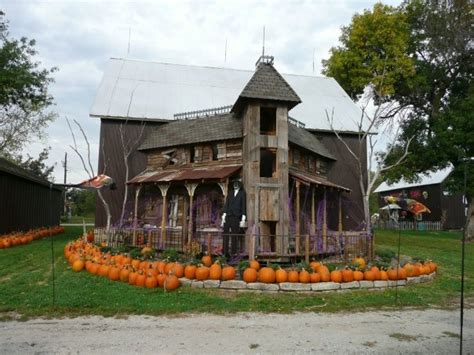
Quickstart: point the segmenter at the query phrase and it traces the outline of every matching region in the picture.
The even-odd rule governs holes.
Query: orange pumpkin
[[[138,274],[138,276],[136,278],[135,285],[140,287],[144,287],[145,285],[146,280],[146,276],[143,274]]]
[[[132,272],[129,274],[128,283],[131,285],[135,285],[137,277],[138,277],[138,273],[136,272]]]
[[[163,288],[164,286],[165,291],[171,291],[176,289],[180,286],[180,282],[178,278],[174,275],[168,275],[165,280],[164,283]]]
[[[180,263],[176,262],[171,269],[170,272],[176,276],[178,278],[180,278],[184,276],[184,266]]]
[[[128,282],[128,280],[130,273],[131,272],[129,268],[125,267],[120,272],[120,280],[123,282]]]
[[[302,283],[309,283],[310,281],[310,273],[306,270],[304,269],[299,272],[299,282]]]
[[[387,271],[383,270],[381,270],[380,273],[380,280],[387,281],[388,279],[388,275]]]
[[[407,277],[414,277],[415,271],[414,266],[412,264],[408,263],[404,265],[403,268],[406,272],[407,273]]]
[[[209,269],[209,279],[214,280],[220,280],[222,275],[222,268],[220,264],[218,263],[214,263]]]
[[[364,276],[363,272],[359,270],[355,270],[353,273],[354,279],[354,281],[359,281],[363,280]]]
[[[314,270],[312,271],[317,272],[319,269],[321,265],[322,264],[316,261],[312,261],[310,264],[310,267]]]
[[[260,265],[258,261],[257,260],[253,260],[251,261],[250,262],[250,268],[252,268],[258,271],[260,269]]]
[[[109,270],[109,266],[104,264],[100,266],[97,273],[100,276],[107,277],[108,275]]]
[[[321,265],[319,268],[318,273],[319,273],[321,278],[321,282],[326,282],[330,281],[330,274],[329,270],[326,265]]]
[[[184,270],[184,275],[186,278],[191,280],[195,278],[195,274],[197,269],[197,266],[195,265],[187,265]]]
[[[158,286],[158,282],[156,278],[157,277],[152,276],[148,276],[145,281],[145,287],[148,288],[156,288]]]
[[[110,280],[114,281],[118,281],[120,278],[120,269],[117,267],[110,267],[107,275]]]
[[[244,270],[243,276],[243,280],[248,283],[252,283],[257,281],[258,275],[257,270],[254,269],[249,267]]]
[[[330,274],[330,278],[332,282],[339,283],[343,282],[342,281],[342,272],[339,270],[333,270]]]
[[[167,276],[163,273],[159,274],[156,277],[158,284],[159,287],[164,287],[164,284]]]
[[[274,283],[276,279],[276,275],[275,272],[272,268],[268,267],[262,267],[258,272],[258,280],[263,283]]]
[[[321,277],[319,273],[318,272],[314,272],[310,274],[310,282],[313,283],[317,283],[321,281]]]
[[[281,269],[276,270],[275,274],[276,282],[279,283],[286,282],[288,278],[288,275],[285,269],[279,268]]]
[[[364,280],[371,281],[377,280],[376,279],[375,274],[372,270],[368,270],[364,272]]]
[[[201,266],[196,269],[195,277],[198,281],[202,281],[208,279],[209,275],[209,268],[205,266]]]
[[[234,280],[236,276],[236,271],[234,267],[230,266],[227,266],[222,269],[222,280],[226,281],[229,280]]]
[[[376,266],[371,266],[373,267],[369,270],[372,271],[374,274],[374,280],[380,280],[380,271],[378,267]]]
[[[347,268],[343,270],[342,271],[342,278],[343,282],[350,282],[354,281],[354,277],[353,270]]]
[[[212,265],[212,260],[211,256],[207,255],[206,255],[202,257],[201,261],[204,266],[209,267]]]
[[[84,268],[84,262],[81,260],[79,259],[75,261],[74,262],[72,265],[72,270],[76,272],[79,272],[83,270]]]
[[[296,283],[299,282],[299,273],[297,272],[298,271],[292,270],[288,272],[288,274],[287,281],[290,282]]]

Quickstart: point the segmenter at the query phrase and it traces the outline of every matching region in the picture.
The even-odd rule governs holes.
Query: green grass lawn
[[[461,252],[460,233],[438,232],[401,232],[401,254],[433,259],[439,266],[439,274],[433,282],[398,288],[398,302],[395,290],[358,290],[350,292],[304,294],[274,294],[240,293],[218,290],[200,290],[183,287],[174,292],[166,293],[159,289],[147,289],[134,287],[91,275],[86,272],[76,273],[72,272],[63,256],[63,247],[68,241],[76,238],[81,232],[81,227],[68,227],[65,234],[54,237],[54,254],[56,302],[53,306],[51,243],[49,238],[8,249],[0,249],[0,318],[6,319],[18,314],[24,317],[43,316],[70,316],[100,314],[108,316],[130,314],[176,314],[186,312],[209,312],[218,313],[256,311],[267,312],[279,312],[308,311],[313,312],[360,311],[372,309],[408,307],[453,307],[459,304],[460,286]],[[472,276],[474,271],[473,253],[474,245],[470,244],[466,246],[466,296],[472,299],[474,292]],[[397,251],[398,233],[385,231],[376,234],[376,248]]]

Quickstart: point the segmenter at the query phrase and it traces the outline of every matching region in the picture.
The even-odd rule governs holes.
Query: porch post
[[[135,246],[137,241],[136,238],[136,231],[138,220],[138,200],[142,185],[139,185],[137,189],[136,190],[135,194],[134,213],[133,233],[133,245]]]
[[[323,240],[323,252],[326,252],[327,248],[327,190],[325,187],[324,191],[324,195],[323,212],[323,224],[322,228]]]
[[[295,184],[296,186],[296,225],[295,248],[296,256],[300,254],[301,231],[300,214],[300,181],[296,180]]]
[[[188,233],[187,242],[188,244],[194,234],[192,234],[193,228],[193,199],[195,191],[198,185],[198,183],[185,183],[185,186],[188,192],[189,196],[190,203],[189,210],[189,214]]]
[[[343,228],[342,221],[342,208],[341,195],[341,191],[339,191],[339,204],[338,209],[339,207],[338,216],[338,232],[341,233],[342,233]]]
[[[161,239],[163,244],[163,248],[165,246],[166,232],[166,225],[167,227],[166,218],[168,213],[167,212],[167,192],[170,186],[170,182],[166,184],[158,184],[158,186],[161,192],[162,198],[162,211],[161,232]]]

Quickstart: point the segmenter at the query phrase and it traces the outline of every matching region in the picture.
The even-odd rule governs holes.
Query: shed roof
[[[243,138],[242,125],[242,121],[231,113],[228,114],[218,115],[188,120],[183,120],[175,121],[153,128],[139,148],[139,150],[144,150],[169,147],[207,142],[232,139]],[[288,126],[288,141],[312,152],[330,159],[336,160],[326,147],[312,134],[305,129],[289,123]]]
[[[254,74],[254,70],[243,70],[151,62],[112,58],[106,68],[90,111],[90,116],[105,117],[155,119],[173,119],[175,113],[205,109],[229,105],[235,102],[242,90]],[[338,130],[356,133],[362,112],[333,78],[288,74],[282,74],[283,78],[297,93],[302,102],[291,110],[292,116],[306,124],[308,128],[331,130],[326,118],[325,109],[330,112],[334,108],[334,127]]]
[[[218,165],[216,166],[194,167],[190,165],[182,167],[179,169],[167,169],[156,171],[150,170],[146,170],[136,176],[126,183],[131,184],[137,184],[155,182],[188,181],[209,180],[221,180],[227,178],[241,169],[242,165],[234,165],[224,166]]]
[[[326,187],[335,188],[347,192],[352,192],[349,188],[336,184],[322,177],[306,172],[300,170],[292,167],[289,168],[289,173],[292,177],[309,184],[321,185]]]
[[[388,184],[384,182],[377,187],[374,191],[376,193],[402,189],[420,186],[439,184],[443,182],[449,175],[453,169],[452,167],[448,167],[428,174],[422,174],[418,175],[420,181],[411,183],[403,179],[396,183],[392,184]]]
[[[4,158],[0,156],[0,172],[2,172],[19,177],[26,180],[43,185],[49,186],[50,182],[37,176],[31,172]],[[53,188],[58,188],[53,186]]]
[[[263,63],[258,64],[256,71],[240,94],[235,104],[232,109],[232,111],[238,111],[243,99],[262,99],[276,101],[283,101],[288,103],[290,109],[302,101],[293,89],[273,66],[272,64],[261,62]]]

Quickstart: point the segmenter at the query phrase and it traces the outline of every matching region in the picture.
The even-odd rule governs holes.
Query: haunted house
[[[111,69],[106,73],[90,114],[101,118],[101,146],[98,168],[115,179],[119,187],[127,184],[130,195],[122,214],[123,190],[103,192],[110,203],[116,227],[147,231],[150,244],[163,248],[189,244],[193,240],[205,242],[218,254],[221,247],[221,216],[230,181],[240,179],[247,195],[247,227],[242,232],[244,253],[257,253],[282,257],[310,250],[314,254],[328,254],[340,247],[342,241],[333,237],[363,229],[362,199],[355,164],[344,145],[328,126],[328,116],[336,114],[336,126],[345,143],[353,148],[359,144],[357,125],[361,112],[333,79],[280,74],[273,65],[273,58],[261,56],[254,72],[117,60],[111,60]],[[130,157],[128,180],[124,175],[123,149],[117,136],[126,132],[131,140],[137,139],[136,149]],[[98,204],[96,219],[97,227],[105,224],[103,208]]]

